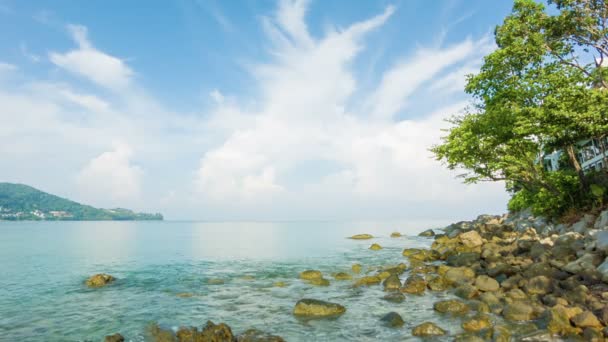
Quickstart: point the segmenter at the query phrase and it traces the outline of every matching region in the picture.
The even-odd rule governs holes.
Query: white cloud
[[[69,25],[68,29],[73,39],[78,44],[78,49],[62,53],[53,52],[49,53],[50,60],[56,65],[74,74],[84,77],[97,84],[103,87],[114,90],[120,90],[129,86],[134,72],[127,66],[123,60],[95,49],[88,39],[87,34],[87,28],[79,25]]]
[[[90,199],[94,198],[96,203],[120,204],[140,198],[141,188],[142,169],[138,166],[130,164],[133,152],[130,146],[123,143],[116,143],[113,150],[105,152],[92,159],[82,168],[77,177],[77,184],[82,197]]]
[[[14,71],[18,70],[17,69],[17,67],[15,65],[7,63],[1,62],[0,63],[0,73],[6,73]]]

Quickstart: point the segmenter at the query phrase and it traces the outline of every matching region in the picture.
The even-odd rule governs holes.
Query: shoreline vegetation
[[[158,220],[163,220],[163,215],[159,213],[152,214],[146,213],[138,213],[131,210],[122,208],[106,209],[101,209],[82,204],[47,193],[26,185],[9,183],[0,183],[0,221],[93,221]]]
[[[571,224],[557,223],[526,211],[499,216],[483,215],[474,220],[455,223],[441,229],[423,231],[419,236],[433,240],[430,248],[406,248],[400,252],[405,261],[399,264],[371,265],[354,264],[350,270],[339,270],[335,273],[325,274],[317,270],[302,270],[299,275],[294,274],[300,281],[311,286],[332,286],[333,282],[348,281],[362,290],[376,286],[383,287],[385,301],[407,306],[409,298],[445,292],[445,297],[428,307],[437,313],[437,320],[416,322],[414,317],[402,317],[387,306],[386,314],[378,319],[378,323],[389,329],[402,329],[405,321],[415,325],[411,330],[413,337],[435,337],[457,341],[548,341],[558,339],[594,341],[604,341],[608,333],[608,208],[596,214],[587,214]],[[181,327],[176,331],[152,325],[146,333],[148,339],[155,342],[178,341],[284,341],[281,337],[251,329],[240,335],[234,335],[227,323],[215,324],[210,321],[203,328]],[[318,298],[302,298],[294,302],[293,315],[300,320],[323,319],[346,319],[340,316],[348,311],[348,307]],[[85,285],[94,288],[110,285],[115,280],[111,275],[99,274],[88,279]],[[459,320],[461,328],[455,331],[441,325],[442,317]],[[357,240],[369,240],[371,246],[375,237],[368,234],[358,234],[349,238]],[[106,336],[106,342],[119,341],[116,334]],[[402,234],[394,234],[391,238],[402,239]],[[375,249],[369,249],[367,253],[375,253]]]

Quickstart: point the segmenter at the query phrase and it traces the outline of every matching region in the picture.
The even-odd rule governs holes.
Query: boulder
[[[283,338],[279,336],[269,334],[256,329],[249,329],[237,336],[237,342],[286,342]]]
[[[502,313],[505,319],[512,321],[527,321],[532,320],[536,318],[535,310],[532,306],[524,302],[516,301],[505,306]]]
[[[311,285],[320,286],[329,286],[330,284],[329,280],[328,280],[324,278],[316,278],[314,279],[306,280],[307,283]]]
[[[300,299],[296,304],[293,311],[293,314],[298,317],[309,318],[319,318],[336,317],[341,315],[346,312],[346,308],[340,304],[332,303],[320,300],[312,299]]]
[[[492,322],[489,317],[490,316],[484,315],[478,315],[462,323],[463,330],[470,332],[478,332],[492,327]]]
[[[402,303],[405,299],[405,295],[399,292],[393,292],[384,296],[382,299],[389,302],[396,303]]]
[[[412,335],[417,336],[424,337],[437,336],[441,336],[446,334],[447,332],[435,324],[431,322],[426,322],[417,326],[412,329]]]
[[[357,273],[357,274],[361,272],[362,266],[359,264],[354,264],[351,266],[351,270],[355,273]]]
[[[453,300],[446,300],[440,301],[435,303],[433,307],[435,311],[442,313],[448,313],[454,315],[463,315],[467,313],[470,309],[468,305],[463,302],[459,300],[451,299]]]
[[[480,253],[474,252],[463,252],[455,254],[449,256],[446,261],[449,266],[459,267],[464,266],[470,266],[479,261],[480,259]]]
[[[427,288],[431,290],[432,291],[444,291],[449,288],[449,284],[443,277],[439,276],[432,276],[431,278],[427,280]]]
[[[608,252],[608,230],[598,232],[595,236],[596,238],[596,248],[601,251],[604,252]]]
[[[207,322],[200,334],[201,338],[192,340],[197,340],[213,342],[224,342],[237,341],[233,334],[229,326],[223,323],[215,324],[211,321],[207,321]]]
[[[475,272],[471,269],[467,267],[456,267],[448,269],[445,273],[444,278],[448,283],[453,284],[471,283],[475,277]]]
[[[479,293],[476,287],[469,284],[462,284],[456,288],[454,294],[459,297],[465,299],[471,299],[477,296]]]
[[[431,237],[435,236],[435,232],[431,229],[428,229],[418,234],[418,236],[425,237]]]
[[[349,274],[344,272],[339,272],[333,275],[335,280],[351,280],[352,278],[353,277]]]
[[[576,326],[582,328],[601,328],[603,327],[601,323],[597,317],[593,313],[589,311],[585,311],[571,318],[572,323]]]
[[[425,279],[418,275],[413,275],[409,277],[408,277],[399,291],[410,294],[422,294],[425,290],[427,285]]]
[[[585,214],[579,221],[575,223],[571,226],[571,230],[575,232],[580,234],[584,234],[588,229],[592,227],[595,221],[595,217],[594,216],[589,214]]]
[[[317,270],[307,270],[305,271],[304,271],[299,274],[299,278],[304,280],[308,280],[319,279],[323,278],[323,276],[321,272]]]
[[[152,331],[153,341],[160,342],[189,341],[229,342],[237,342],[236,338],[233,334],[230,327],[223,323],[215,324],[209,320],[199,333],[197,327],[180,327],[175,334],[175,336],[171,330],[165,330],[161,329],[156,326]]]
[[[377,285],[381,283],[382,281],[381,277],[375,276],[366,276],[359,279],[355,282],[355,286],[366,286]]]
[[[288,286],[287,285],[287,283],[283,281],[278,281],[273,283],[273,287],[280,287],[280,288]]]
[[[226,282],[222,279],[216,278],[211,278],[213,279],[208,279],[207,282],[208,285],[222,285]]]
[[[576,334],[580,332],[580,329],[574,328],[570,323],[567,311],[562,305],[557,305],[545,311],[543,315],[539,325],[551,333],[561,335]]]
[[[603,263],[598,266],[596,270],[598,271],[601,277],[602,281],[603,281],[608,283],[608,256],[603,262]]]
[[[369,249],[371,250],[378,251],[376,250],[381,250],[382,248],[379,244],[375,243],[371,245]]]
[[[391,275],[383,281],[384,290],[387,291],[396,291],[400,289],[402,285],[400,280],[398,276],[394,274]]]
[[[107,274],[95,274],[89,278],[85,281],[85,285],[92,288],[97,288],[105,286],[111,283],[117,279],[112,276]]]
[[[124,342],[125,340],[125,339],[121,334],[117,333],[116,333],[112,335],[105,336],[104,341],[105,342]]]
[[[597,229],[608,229],[608,210],[606,210],[600,213],[600,214],[597,218],[594,224],[594,228]]]
[[[476,278],[475,283],[475,287],[481,291],[486,292],[494,292],[499,290],[500,286],[498,282],[494,279],[488,276],[484,275],[481,275]]]
[[[352,236],[351,235],[350,239],[361,240],[365,240],[374,238],[373,237],[373,236],[369,234],[357,234]]]
[[[404,325],[405,322],[399,314],[395,312],[391,312],[381,317],[381,321],[385,326],[393,328],[398,328]]]
[[[460,234],[459,236],[461,243],[470,248],[472,248],[480,246],[484,243],[481,237],[477,231],[472,230],[468,232]]]
[[[524,290],[530,295],[543,295],[552,292],[552,281],[549,277],[542,275],[531,278],[527,281],[524,286]]]
[[[398,238],[402,236],[402,234],[398,232],[395,232],[391,233],[390,237],[393,238]]]

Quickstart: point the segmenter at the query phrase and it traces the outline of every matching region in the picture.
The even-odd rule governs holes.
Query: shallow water
[[[362,263],[364,271],[370,267],[406,262],[400,253],[404,247],[427,247],[431,239],[415,237],[389,238],[391,231],[413,234],[427,228],[442,226],[448,222],[282,222],[224,223],[170,222],[0,222],[0,340],[39,341],[101,341],[106,334],[119,332],[132,341],[143,341],[146,328],[152,322],[174,329],[181,325],[201,326],[208,320],[228,323],[236,333],[253,328],[277,334],[289,341],[398,340],[411,339],[410,328],[425,321],[434,321],[453,334],[459,332],[460,321],[436,315],[431,304],[447,294],[427,294],[423,296],[408,296],[402,304],[389,303],[381,299],[384,294],[381,287],[353,288],[350,281],[335,281],[329,274],[349,270],[353,263]],[[294,305],[300,298],[312,298],[336,302],[346,306],[347,312],[336,320],[300,321],[291,314]],[[311,286],[297,280],[298,272],[312,268],[321,270],[332,283],[328,288]],[[87,289],[83,284],[86,277],[99,272],[112,274],[120,280],[110,286],[96,290]],[[391,311],[399,312],[407,323],[400,329],[389,329],[379,323],[380,317]],[[344,238],[357,233],[370,233],[379,237],[373,240],[359,241]],[[379,251],[368,250],[372,241],[385,247]],[[224,285],[209,285],[208,279],[224,279]],[[279,280],[288,284],[282,288],[271,286]],[[190,297],[179,297],[186,292]]]

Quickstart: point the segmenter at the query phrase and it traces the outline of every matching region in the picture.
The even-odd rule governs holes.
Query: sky
[[[485,56],[495,49],[493,30],[511,10],[511,0],[392,0],[364,1],[336,0],[243,0],[239,1],[193,0],[139,2],[135,1],[32,1],[0,0],[0,181],[23,183],[79,202],[107,208],[122,207],[164,214],[167,219],[225,220],[310,220],[467,219],[482,213],[505,213],[508,196],[502,183],[463,185],[458,170],[449,171],[428,152],[449,126],[445,119],[461,112],[471,100],[463,91],[466,75],[477,72]]]

